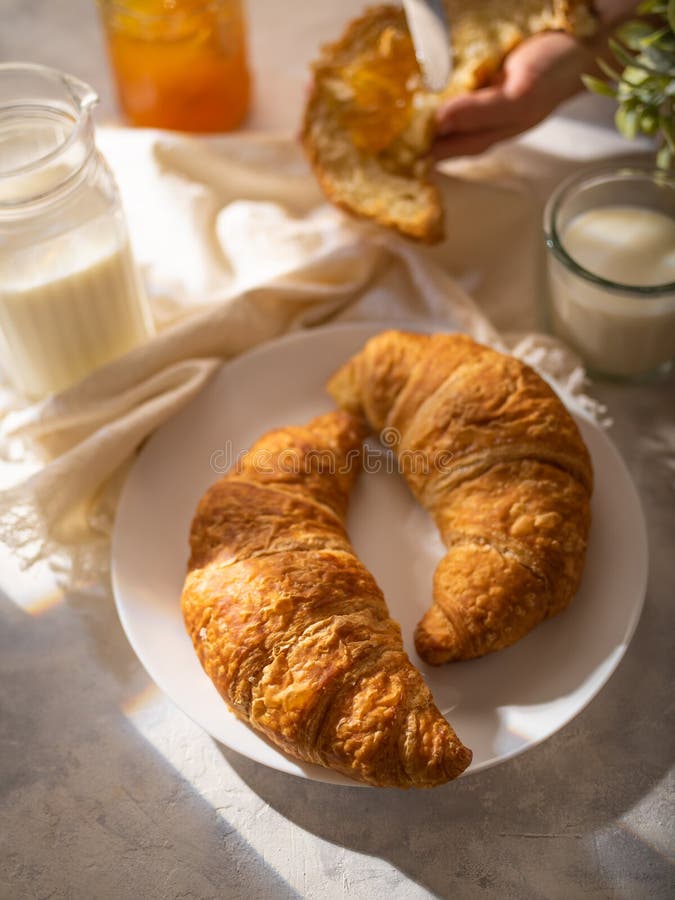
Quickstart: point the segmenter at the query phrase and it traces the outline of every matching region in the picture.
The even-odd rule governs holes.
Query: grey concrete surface
[[[630,387],[597,382],[592,392],[610,408],[615,423],[610,433],[628,465],[641,496],[649,531],[650,575],[644,611],[632,643],[614,676],[587,708],[555,736],[516,759],[431,792],[415,793],[336,787],[301,780],[266,769],[214,743],[153,686],[128,645],[106,586],[84,594],[46,595],[38,576],[20,575],[3,556],[0,607],[0,899],[115,900],[333,898],[416,900],[429,897],[559,900],[607,898],[658,900],[675,896],[673,822],[675,539],[675,380],[664,383]],[[116,114],[92,3],[85,0],[0,0],[0,59],[28,59],[67,68],[100,87],[104,118]],[[250,7],[259,59],[272,44],[265,22],[274,22],[276,44],[290,41],[289,17],[297,13],[301,38],[287,55],[299,68],[330,19],[330,4],[252,0]],[[283,115],[256,113],[255,126],[291,125],[287,108]],[[312,32],[306,20],[315,6]]]

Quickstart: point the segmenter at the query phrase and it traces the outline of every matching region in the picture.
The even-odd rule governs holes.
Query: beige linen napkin
[[[4,454],[0,500],[0,537],[28,563],[46,558],[71,584],[97,577],[105,567],[116,498],[129,461],[147,436],[195,395],[224,360],[288,331],[337,321],[371,319],[400,324],[410,320],[463,331],[530,361],[568,390],[580,394],[584,376],[576,361],[555,340],[536,334],[542,286],[540,218],[542,197],[567,167],[536,148],[500,156],[493,154],[476,163],[458,162],[442,180],[448,218],[448,241],[434,248],[421,248],[370,225],[356,222],[324,203],[295,141],[250,135],[209,140],[190,139],[157,132],[102,128],[97,139],[120,184],[135,254],[149,290],[158,333],[152,341],[100,369],[61,394],[27,407],[6,389],[6,410],[1,423]],[[538,179],[531,178],[535,160],[542,170]]]

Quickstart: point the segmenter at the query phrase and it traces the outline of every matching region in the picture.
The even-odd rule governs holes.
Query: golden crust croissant
[[[579,587],[590,524],[591,460],[574,421],[552,389],[530,368],[514,358],[483,347],[464,335],[439,334],[431,336],[389,330],[376,336],[332,377],[327,388],[340,407],[365,416],[374,430],[386,432],[411,491],[434,518],[448,551],[433,576],[433,603],[416,629],[415,642],[420,657],[432,664],[477,657],[515,643],[541,621],[565,608]]]
[[[191,556],[181,601],[186,626],[204,669],[232,710],[282,749],[301,760],[326,766],[370,784],[404,787],[436,785],[458,776],[472,758],[435,706],[430,691],[404,651],[399,626],[390,618],[382,593],[351,547],[344,524],[349,493],[361,464],[362,423],[345,412],[336,412],[315,418],[307,426],[278,429],[260,438],[240,465],[213,485],[200,501],[191,529]]]

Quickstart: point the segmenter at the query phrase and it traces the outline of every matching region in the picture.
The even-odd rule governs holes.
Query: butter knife
[[[417,59],[426,85],[431,91],[440,91],[446,86],[452,71],[452,54],[450,28],[442,0],[402,0]]]

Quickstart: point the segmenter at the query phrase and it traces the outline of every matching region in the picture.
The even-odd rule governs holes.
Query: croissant
[[[335,412],[315,418],[307,426],[276,429],[260,439],[237,467],[214,484],[200,500],[190,533],[191,554],[181,601],[186,628],[205,671],[232,710],[284,751],[306,762],[317,763],[367,783],[384,786],[433,786],[458,776],[471,761],[471,751],[464,747],[435,705],[429,689],[405,653],[399,626],[390,618],[381,589],[356,556],[345,531],[348,496],[360,467],[364,425],[345,412]]]
[[[577,591],[584,563],[590,520],[590,501],[593,477],[589,454],[574,421],[552,389],[527,365],[457,334],[422,335],[389,330],[374,337],[330,379],[327,390],[343,409],[365,416],[374,430],[383,432],[415,497],[432,515],[448,550],[433,575],[433,602],[415,631],[415,645],[421,658],[432,664],[477,657],[513,644],[544,619],[563,610]]]

